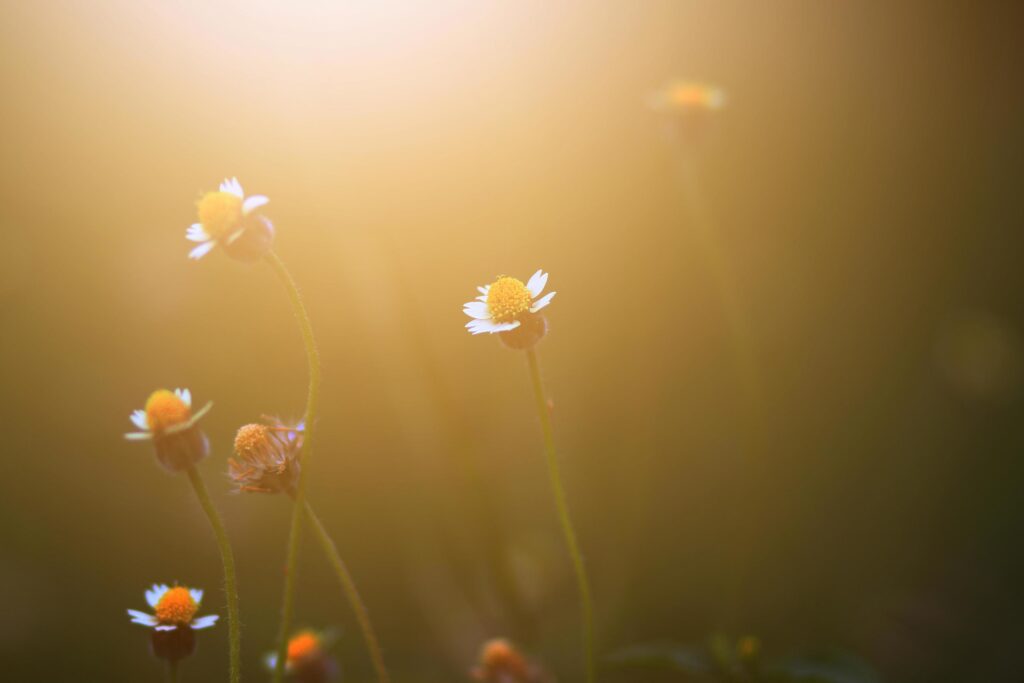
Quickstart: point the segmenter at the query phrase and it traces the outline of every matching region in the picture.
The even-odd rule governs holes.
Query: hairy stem
[[[228,537],[219,513],[212,502],[203,480],[194,465],[187,468],[187,473],[200,504],[207,516],[216,538],[221,556],[224,572],[224,582],[227,601],[229,648],[229,683],[239,683],[241,674],[240,651],[240,640],[239,603],[234,556]],[[177,674],[176,665],[172,665],[170,673],[174,678]]]
[[[301,520],[305,497],[305,488],[310,458],[312,453],[318,404],[321,375],[319,355],[308,314],[297,286],[286,266],[277,254],[272,250],[267,253],[266,258],[287,291],[292,308],[300,328],[306,352],[309,369],[309,387],[304,421],[305,425],[302,449],[299,458],[301,467],[293,505],[286,556],[284,591],[278,640],[276,664],[272,679],[274,683],[281,683],[284,675],[287,653],[287,648],[294,608],[294,594],[297,558],[301,531]]]
[[[594,645],[593,610],[589,581],[582,556],[570,516],[555,447],[548,405],[544,392],[538,360],[534,350],[529,348],[526,352],[535,396],[537,410],[542,427],[548,471],[553,494],[562,530],[575,572],[579,593],[583,626],[583,652],[587,682],[591,683],[595,680],[593,655]]]
[[[332,567],[355,614],[368,649],[377,678],[380,683],[389,683],[390,678],[385,666],[380,645],[370,621],[368,613],[351,575],[340,555],[335,544],[307,500],[305,510],[317,538]]]

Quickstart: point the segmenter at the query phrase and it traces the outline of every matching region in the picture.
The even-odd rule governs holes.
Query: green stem
[[[169,683],[178,683],[178,673],[179,669],[177,661],[168,661],[166,678]]]
[[[321,379],[320,360],[310,320],[297,285],[280,257],[272,250],[267,253],[266,258],[287,291],[292,308],[300,328],[306,352],[309,369],[309,385],[304,424],[304,438],[299,460],[301,466],[292,511],[286,556],[284,592],[277,652],[277,660],[272,679],[274,683],[281,683],[284,675],[291,624],[294,608],[294,593],[298,551],[301,532],[301,519],[305,498],[305,488],[310,458],[312,453]]]
[[[336,546],[308,501],[305,501],[305,511],[322,548],[328,559],[355,614],[364,638],[379,682],[389,683],[390,678],[385,666],[380,645],[370,621],[368,613],[350,573],[339,553]]]
[[[583,625],[583,650],[585,662],[586,680],[591,683],[595,680],[593,655],[594,647],[593,612],[590,587],[582,556],[570,516],[564,488],[562,482],[554,441],[548,405],[544,392],[538,360],[534,350],[529,348],[526,352],[536,401],[536,405],[542,428],[549,476],[564,537],[573,565],[578,585]]]
[[[200,504],[207,516],[216,538],[221,556],[224,572],[224,583],[227,600],[229,647],[229,683],[239,683],[241,671],[240,654],[240,636],[239,603],[234,556],[227,534],[220,516],[212,502],[203,479],[193,464],[186,471]],[[172,669],[172,676],[177,676],[176,670]]]

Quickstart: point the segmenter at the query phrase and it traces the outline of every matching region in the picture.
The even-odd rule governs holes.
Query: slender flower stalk
[[[239,683],[241,669],[240,642],[239,603],[234,555],[219,513],[212,502],[203,479],[193,464],[186,471],[201,506],[206,514],[216,537],[224,570],[225,591],[227,598],[229,645],[230,683]],[[176,670],[172,670],[172,678],[177,676]]]
[[[379,683],[389,683],[390,678],[385,666],[380,645],[370,621],[368,613],[349,571],[339,554],[335,544],[307,500],[304,504],[306,514],[321,546],[328,559],[355,614],[371,657]]]
[[[178,388],[173,391],[162,389],[152,392],[143,409],[132,412],[130,419],[139,431],[125,433],[125,438],[132,441],[151,441],[159,463],[170,473],[186,473],[213,529],[220,552],[225,576],[225,588],[228,604],[229,654],[229,682],[236,683],[240,682],[240,631],[237,583],[233,553],[222,521],[210,498],[203,481],[195,465],[209,454],[209,442],[198,423],[213,405],[209,402],[197,412],[192,413],[192,398],[190,390]],[[190,595],[182,589],[169,589],[165,586],[156,586],[147,598],[158,613],[157,617],[131,612],[135,622],[155,627],[157,631],[164,631],[168,623],[176,627],[204,628],[213,624],[218,617],[202,619],[203,626],[197,626],[190,621],[202,596],[202,591]],[[163,609],[157,602],[165,592],[172,596]],[[164,659],[178,659],[175,647],[171,647]],[[169,644],[161,642],[161,651]],[[162,618],[160,613],[165,607],[167,611]],[[182,646],[175,641],[170,645]]]
[[[179,678],[178,673],[179,670],[178,666],[178,662],[174,661],[169,661],[167,665],[167,674],[166,678],[169,683],[178,683]]]
[[[548,405],[544,392],[535,347],[547,335],[548,327],[546,317],[540,312],[548,306],[556,293],[543,294],[550,276],[542,270],[537,270],[526,283],[514,277],[501,275],[491,284],[478,287],[479,296],[464,305],[463,312],[472,319],[465,325],[471,334],[496,334],[506,347],[526,353],[542,430],[550,481],[559,519],[576,577],[580,598],[583,633],[582,644],[587,683],[593,683],[595,678],[593,653],[594,648],[593,611],[589,582],[569,511],[556,453]]]
[[[308,465],[312,453],[318,406],[321,376],[320,359],[310,320],[298,288],[286,266],[274,250],[266,251],[265,257],[286,289],[295,316],[299,324],[306,351],[309,370],[309,385],[304,423],[305,427],[303,441],[299,457],[300,471],[295,493],[286,554],[285,581],[276,663],[273,674],[273,683],[279,683],[283,680],[294,607],[294,593],[298,553],[301,531],[301,521],[305,499],[305,483],[307,479]]]
[[[294,500],[302,469],[299,459],[304,444],[305,428],[303,423],[291,427],[275,418],[264,416],[264,423],[245,424],[238,431],[235,438],[235,457],[229,460],[229,477],[234,481],[238,492],[270,494],[284,493]],[[364,604],[357,590],[353,579],[325,528],[306,499],[304,509],[329,562],[336,573],[342,588],[355,613],[369,650],[372,662],[381,683],[388,683],[389,679],[382,657],[380,646],[372,627]],[[301,680],[291,668],[295,661],[296,635],[289,640],[289,654],[285,672],[297,680]],[[275,651],[266,661],[273,672],[277,667],[278,655]],[[306,641],[300,638],[299,644]]]
[[[549,477],[563,534],[572,562],[578,585],[583,625],[583,650],[585,662],[586,680],[591,683],[595,680],[593,655],[594,647],[593,608],[589,581],[575,531],[571,519],[556,452],[548,404],[543,387],[538,359],[534,348],[528,348],[526,353],[538,414],[542,428]]]

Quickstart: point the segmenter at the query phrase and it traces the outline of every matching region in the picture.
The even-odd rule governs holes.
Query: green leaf
[[[640,644],[624,648],[606,657],[608,663],[621,666],[659,669],[696,675],[707,675],[713,670],[712,662],[703,648],[670,642],[655,642],[657,643]]]
[[[773,675],[781,675],[785,680],[802,683],[881,683],[881,678],[873,668],[862,660],[848,653],[837,651],[829,651],[818,654],[788,657],[774,662],[766,668],[766,673]]]

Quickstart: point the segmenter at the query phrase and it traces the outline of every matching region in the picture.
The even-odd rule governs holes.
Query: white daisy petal
[[[489,291],[490,285],[487,285],[483,286],[478,286],[477,288],[480,293],[484,296],[486,297]]]
[[[236,196],[240,199],[244,199],[244,194],[240,184],[237,178],[232,178],[226,179],[220,184],[219,190]]]
[[[530,309],[531,313],[535,313],[544,308],[550,303],[551,299],[555,296],[556,292],[550,292],[550,293],[539,299],[535,301],[533,305]]]
[[[204,242],[210,239],[210,237],[200,223],[194,223],[186,230],[186,239],[197,242]]]
[[[177,629],[177,626],[173,625],[157,625],[154,630],[161,631],[173,631]]]
[[[152,438],[151,432],[133,432],[125,433],[123,437],[127,440],[134,441],[148,440]]]
[[[272,671],[276,669],[277,656],[276,653],[268,653],[264,658],[264,663],[267,669]]]
[[[190,251],[189,258],[195,260],[199,260],[209,252],[216,245],[215,241],[211,240],[201,244]]]
[[[244,234],[245,230],[243,229],[239,229],[229,235],[226,240],[226,244],[231,245]]]
[[[526,285],[526,287],[534,298],[540,295],[543,291],[546,285],[548,278],[548,274],[543,272],[542,269],[538,269],[531,277]]]
[[[514,321],[506,323],[497,323],[491,320],[473,320],[466,324],[466,326],[472,334],[490,333],[494,333],[506,331],[514,329],[520,325],[520,321]]]
[[[136,610],[128,609],[127,612],[131,618],[131,622],[151,627],[156,626],[158,622],[155,616]]]
[[[195,630],[208,628],[213,626],[219,620],[219,615],[207,615],[194,619],[191,624],[191,628]]]
[[[269,202],[269,198],[262,195],[254,195],[244,199],[242,209],[244,215],[246,215]]]
[[[134,410],[130,417],[131,422],[140,429],[144,431],[148,430],[148,423],[145,410]]]
[[[187,388],[184,389],[176,388],[175,393],[182,401],[187,407],[191,408],[192,403],[190,390]]]
[[[487,300],[487,295],[482,295],[475,298],[476,301],[486,302]]]
[[[197,605],[201,603],[203,595],[203,589],[190,589],[189,591],[190,595]]]
[[[465,314],[473,318],[483,320],[490,319],[490,313],[486,303],[476,301],[465,303],[463,310]]]
[[[148,604],[155,609],[158,602],[169,589],[169,587],[165,584],[154,584],[151,589],[146,591],[146,599]]]

